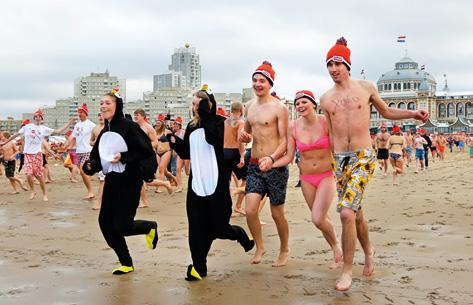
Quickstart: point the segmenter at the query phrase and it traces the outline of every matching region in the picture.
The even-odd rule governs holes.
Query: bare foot
[[[165,186],[168,192],[168,194],[172,194],[173,192],[173,187],[172,187],[170,182],[168,181]]]
[[[182,188],[178,188],[173,192],[178,193],[179,193],[183,191]]]
[[[95,195],[93,194],[89,194],[85,196],[81,199],[84,200],[91,200],[95,198]]]
[[[29,200],[33,200],[35,198],[36,194],[37,193],[33,191],[30,196],[29,199]]]
[[[372,247],[370,255],[366,256],[365,257],[365,263],[363,271],[363,275],[366,276],[370,276],[373,274],[374,270],[374,259],[375,251]]]
[[[146,203],[141,203],[143,204],[139,204],[138,208],[146,208],[150,206]]]
[[[72,179],[70,179],[71,183],[77,183],[78,181],[74,179],[70,178]]]
[[[240,214],[244,216],[246,215],[246,212],[240,208],[235,208],[234,211],[235,212]]]
[[[29,191],[29,189],[25,186],[22,184],[20,184],[21,188],[25,191]]]
[[[101,206],[101,205],[99,201],[96,201],[94,205],[93,205],[91,209],[94,210],[99,210]]]
[[[13,195],[14,194],[19,194],[20,192],[16,190],[10,193]]]
[[[159,188],[158,187],[155,191],[155,193],[162,193],[162,190]]]
[[[48,201],[50,200],[48,198],[47,195],[43,195],[43,201],[47,202]]]
[[[46,184],[52,183],[52,181],[50,180],[46,180],[45,183]]]
[[[333,251],[334,262],[329,266],[329,269],[337,269],[343,262],[343,254],[342,250],[338,244]]]
[[[352,278],[350,273],[343,273],[337,281],[335,287],[336,290],[339,291],[346,291],[350,289],[352,281]]]
[[[273,262],[272,267],[281,267],[287,265],[287,263],[289,255],[289,250],[287,251],[281,251],[278,257],[274,263]]]
[[[263,255],[264,257],[265,251],[264,249],[263,249],[257,249],[253,257],[250,261],[251,264],[258,264],[261,262]]]

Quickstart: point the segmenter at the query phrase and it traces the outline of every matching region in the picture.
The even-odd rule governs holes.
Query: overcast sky
[[[310,1],[155,1],[150,0],[118,1],[46,1],[5,0],[0,13],[0,119],[11,115],[18,117],[24,112],[30,112],[45,105],[54,105],[56,99],[73,96],[73,79],[107,69],[114,75],[127,80],[127,100],[142,98],[142,91],[152,90],[152,76],[166,71],[174,48],[188,43],[196,48],[201,60],[203,81],[209,84],[214,92],[241,92],[242,87],[250,87],[252,71],[264,60],[272,62],[276,75],[274,90],[281,96],[291,97],[299,89],[311,89],[318,97],[332,85],[325,66],[325,54],[339,36],[345,36],[352,53],[352,76],[359,79],[361,68],[365,70],[367,79],[376,82],[382,73],[392,70],[395,62],[402,58],[407,47],[409,56],[421,64],[437,79],[439,90],[443,87],[443,73],[447,74],[449,86],[453,91],[473,90],[473,22],[471,16],[473,1],[430,1],[424,0],[394,1],[364,0],[335,2]],[[407,35],[407,44],[401,44],[396,42],[397,35]]]

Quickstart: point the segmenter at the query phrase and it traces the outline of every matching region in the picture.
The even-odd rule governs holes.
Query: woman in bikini
[[[299,164],[301,185],[302,192],[311,211],[312,221],[317,228],[321,230],[323,235],[333,251],[334,262],[329,268],[337,268],[342,261],[342,251],[330,219],[328,215],[328,211],[336,193],[336,189],[332,163],[332,157],[327,124],[324,116],[316,114],[317,103],[312,92],[307,90],[303,90],[296,93],[294,102],[299,118],[290,123],[287,132],[287,154],[274,162],[273,167],[280,167],[291,163],[294,158],[296,147],[300,153],[300,160]]]
[[[163,181],[168,177],[173,180],[177,183],[176,178],[168,171],[168,167],[171,160],[172,154],[171,148],[168,140],[166,136],[167,134],[171,134],[170,130],[166,129],[165,122],[165,117],[163,114],[159,114],[157,118],[155,129],[157,133],[158,143],[156,150],[157,150],[157,155],[159,167],[159,179]],[[159,186],[156,191],[158,193],[162,192],[161,191]]]
[[[393,173],[393,185],[399,185],[399,175],[403,173],[404,165],[403,152],[406,147],[406,142],[405,137],[401,135],[401,130],[400,126],[395,125],[392,130],[393,134],[388,140],[388,147],[390,154],[389,159],[392,166],[394,170]]]

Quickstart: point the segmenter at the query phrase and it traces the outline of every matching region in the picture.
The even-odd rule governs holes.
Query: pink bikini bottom
[[[318,187],[321,181],[326,178],[329,177],[333,177],[334,175],[333,171],[326,171],[328,172],[314,174],[304,175],[300,175],[300,180],[311,184],[315,187]]]

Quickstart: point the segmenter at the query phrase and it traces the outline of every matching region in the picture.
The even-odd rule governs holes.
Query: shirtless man
[[[365,188],[375,169],[375,155],[371,147],[371,142],[369,133],[370,121],[370,106],[373,105],[383,117],[393,120],[412,118],[424,121],[428,120],[428,113],[423,110],[412,111],[388,107],[384,101],[380,99],[376,87],[368,81],[350,79],[350,72],[351,65],[350,56],[350,51],[346,46],[346,41],[342,36],[326,55],[326,62],[328,71],[335,85],[320,98],[321,106],[329,124],[332,149],[334,154],[338,196],[337,210],[339,211],[342,225],[343,271],[334,288],[340,291],[348,290],[352,282],[352,268],[357,237],[363,249],[365,255],[364,276],[370,276],[374,270],[374,249],[369,239],[367,222],[365,221],[361,207],[361,201]]]
[[[3,157],[3,163],[5,170],[5,176],[9,179],[10,183],[14,190],[12,194],[18,194],[19,192],[16,185],[17,183],[23,190],[28,191],[28,188],[25,187],[22,180],[16,177],[15,178],[16,162],[16,158],[15,160],[16,155],[19,151],[17,145],[12,141],[2,147]],[[5,133],[0,133],[0,141],[4,141],[11,136],[8,132],[3,132]]]
[[[409,167],[412,158],[413,146],[413,139],[412,132],[409,128],[404,135],[404,137],[406,145],[404,157],[406,164],[407,167]]]
[[[275,73],[270,63],[265,61],[257,68],[252,77],[253,87],[256,97],[248,102],[245,110],[246,120],[244,130],[240,132],[239,140],[247,144],[253,139],[253,144],[248,169],[246,189],[246,216],[248,225],[256,244],[256,251],[251,261],[252,265],[260,263],[265,252],[263,241],[258,208],[263,197],[267,194],[270,199],[272,217],[276,224],[280,242],[280,252],[272,267],[286,266],[289,254],[288,241],[289,232],[288,224],[284,214],[284,206],[288,176],[288,167],[271,168],[275,160],[283,156],[286,151],[286,132],[288,125],[288,110],[282,103],[270,95],[270,91],[273,85]]]
[[[388,141],[390,137],[390,133],[387,133],[386,125],[383,123],[380,128],[381,132],[376,135],[377,158],[379,160],[381,169],[383,170],[383,175],[386,176],[387,174],[388,162],[389,156]]]
[[[152,125],[147,122],[146,117],[146,112],[142,109],[138,109],[134,111],[134,120],[146,134],[149,138],[151,142],[153,149],[156,150],[158,143],[157,133],[156,132]],[[141,190],[141,195],[142,203],[137,207],[144,208],[149,206],[147,200],[146,191],[146,187],[144,183]],[[169,182],[157,183],[162,181],[155,181],[150,183],[146,183],[146,185],[159,186],[165,186],[168,190],[171,189],[171,193],[173,191]]]
[[[239,134],[244,128],[245,121],[241,118],[244,108],[242,102],[235,102],[231,104],[231,116],[225,120],[224,137],[224,156],[225,164],[228,166],[226,175],[228,175],[228,179],[231,179],[232,172],[236,174],[237,179],[242,181],[243,186],[246,180],[246,173],[244,167],[245,143],[238,141]],[[234,211],[241,214],[245,214],[241,209],[241,200],[238,207],[238,201]]]
[[[104,127],[104,120],[103,116],[101,112],[99,112],[98,117],[98,123],[93,129],[91,135],[89,144],[93,147],[99,136]],[[97,175],[97,176],[99,180],[99,189],[97,198],[95,201],[94,205],[92,206],[92,210],[99,210],[101,206],[104,184],[105,180],[105,176],[101,170]]]

